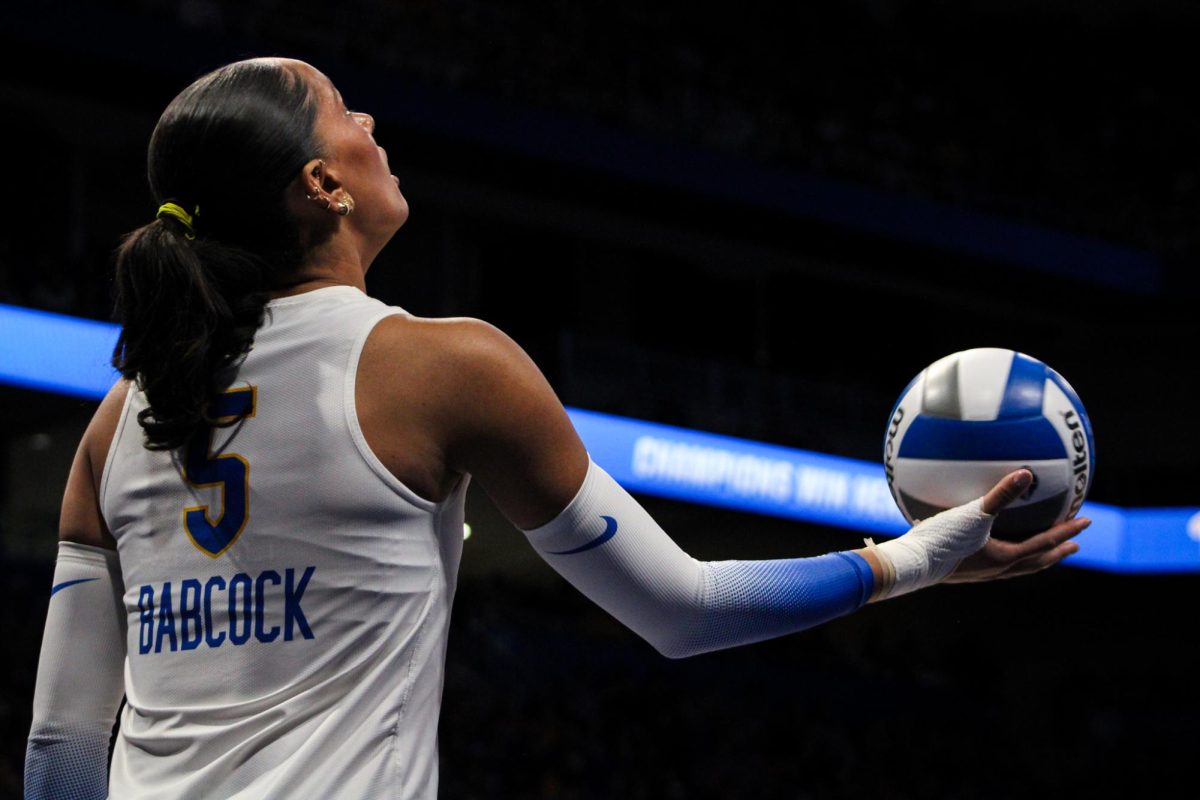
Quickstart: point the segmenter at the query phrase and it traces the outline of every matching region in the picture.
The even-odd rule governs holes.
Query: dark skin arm
[[[59,540],[116,550],[116,543],[107,528],[100,511],[99,499],[99,486],[102,472],[125,399],[129,382],[120,379],[110,390],[99,406],[82,438],[71,467],[66,485],[60,519]]]
[[[490,323],[468,318],[433,320],[391,317],[378,325],[363,351],[358,388],[360,419],[370,444],[399,478],[427,498],[442,499],[464,471],[473,475],[504,515],[518,528],[531,529],[554,519],[575,495],[586,474],[588,455],[561,403],[535,363],[512,339]],[[1020,544],[991,540],[980,552],[963,561],[947,581],[972,582],[1029,574],[1052,566],[1079,548],[1071,539],[1089,524],[1086,519],[1067,521]],[[1024,471],[1017,471],[998,483],[984,498],[984,512],[996,513],[1019,496],[1024,487],[1013,480]],[[873,552],[857,551],[869,562],[880,586],[883,572]],[[426,454],[419,460],[406,461],[402,454],[414,451]],[[437,463],[437,474],[430,474],[428,463]]]

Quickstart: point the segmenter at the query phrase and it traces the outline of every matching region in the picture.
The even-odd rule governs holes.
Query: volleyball
[[[1079,396],[1059,373],[1032,356],[1001,348],[978,348],[951,354],[929,365],[910,382],[893,408],[885,434],[884,463],[888,486],[903,515],[912,523],[984,495],[1005,475],[1020,468],[1030,468],[1035,478],[1024,494],[1001,512],[992,528],[993,537],[1019,541],[1078,514],[1094,478],[1095,456],[1092,428]]]

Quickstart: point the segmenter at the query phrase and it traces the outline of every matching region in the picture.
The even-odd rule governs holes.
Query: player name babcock
[[[138,605],[140,615],[139,654],[196,650],[201,647],[241,646],[252,640],[266,644],[298,638],[314,639],[315,635],[302,607],[303,596],[316,567],[308,566],[302,570],[290,567],[282,570],[269,569],[252,576],[246,573],[238,573],[229,578],[217,575],[205,578],[189,578],[174,582],[167,581],[160,585],[144,584],[139,588]]]

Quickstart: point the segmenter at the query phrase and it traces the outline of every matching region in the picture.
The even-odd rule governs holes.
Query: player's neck
[[[311,259],[284,284],[277,286],[268,293],[271,298],[281,297],[304,293],[315,289],[337,285],[345,285],[354,286],[365,293],[365,273],[369,262],[364,262],[356,252],[340,253],[326,251],[318,257]]]

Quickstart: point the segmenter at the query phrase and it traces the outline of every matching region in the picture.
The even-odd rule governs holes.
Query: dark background
[[[367,276],[371,294],[423,316],[480,316],[524,346],[569,405],[875,461],[891,403],[911,377],[932,360],[965,347],[1002,346],[1033,354],[1066,375],[1084,400],[1096,432],[1098,469],[1091,499],[1122,505],[1196,505],[1193,344],[1197,339],[1198,112],[1193,57],[1200,12],[1192,3],[859,0],[784,11],[781,4],[391,2],[65,1],[49,7],[0,10],[3,167],[0,302],[109,319],[111,253],[119,237],[154,215],[144,173],[145,147],[159,111],[195,77],[232,59],[273,54],[305,58],[331,77],[352,107],[370,112],[413,213]],[[1179,793],[1198,720],[1193,576],[1117,576],[1064,568],[1016,582],[938,589],[879,606],[794,637],[677,662],[664,660],[557,579],[473,486],[441,728],[443,797],[988,797]],[[0,392],[0,535],[5,642],[0,793],[17,796],[61,493],[71,455],[95,404],[4,387]],[[793,557],[858,546],[854,533],[643,498],[665,529],[698,558]]]

